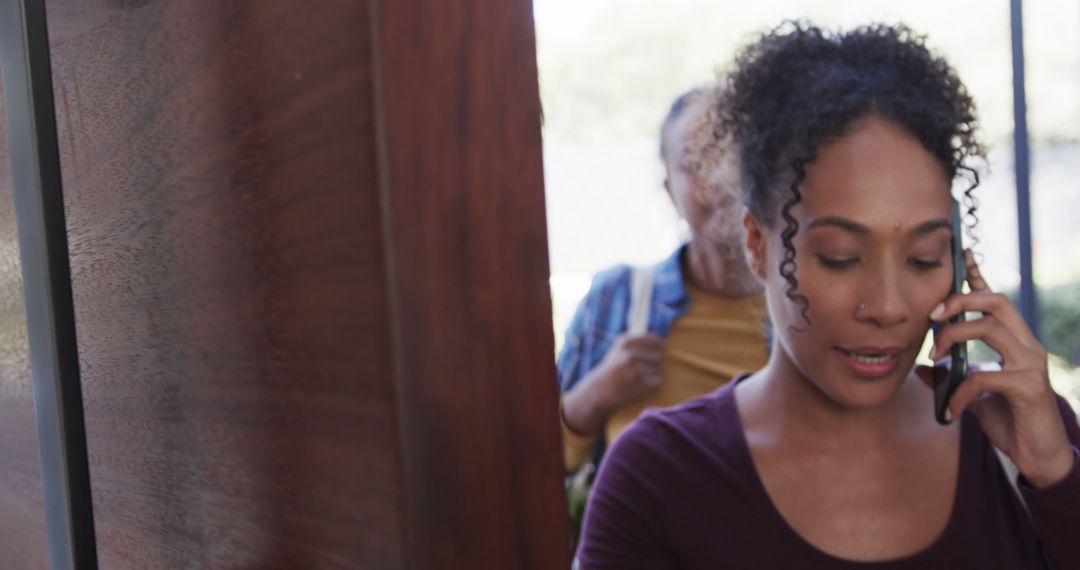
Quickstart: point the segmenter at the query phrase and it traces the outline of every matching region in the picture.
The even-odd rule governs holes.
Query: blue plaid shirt
[[[558,378],[561,392],[567,392],[601,361],[613,344],[616,337],[627,329],[627,319],[631,297],[631,266],[622,264],[600,272],[594,278],[590,290],[580,304],[566,333],[565,340],[557,360]],[[684,284],[680,260],[687,245],[682,245],[669,257],[656,265],[653,274],[654,283],[647,327],[648,331],[665,337],[669,334],[673,322],[688,311],[689,298]]]

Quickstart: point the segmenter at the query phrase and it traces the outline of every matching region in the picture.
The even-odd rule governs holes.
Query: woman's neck
[[[742,298],[760,293],[761,287],[750,271],[739,243],[714,244],[707,243],[702,239],[692,239],[689,243],[683,260],[684,274],[692,285],[712,295],[731,298]]]
[[[848,450],[856,452],[905,439],[925,435],[926,421],[914,421],[912,410],[921,396],[926,402],[926,410],[930,409],[929,391],[916,380],[907,379],[888,402],[877,408],[857,409],[841,406],[799,370],[778,345],[774,349],[767,366],[737,387],[737,400],[745,428],[766,444],[783,442],[803,448],[824,451]],[[924,420],[921,414],[914,414],[920,420]]]

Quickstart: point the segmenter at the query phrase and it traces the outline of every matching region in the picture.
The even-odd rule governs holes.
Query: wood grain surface
[[[534,38],[529,0],[259,0],[47,0],[47,8],[100,566],[105,569],[259,568],[565,569],[568,561],[552,338]],[[45,568],[47,560],[8,165],[0,166],[0,568]]]
[[[2,85],[0,85],[0,569],[35,570],[48,568],[48,551],[39,456],[37,442],[32,383],[16,219],[8,147],[8,135]]]
[[[562,464],[559,439],[542,170],[539,101],[531,3],[526,0],[393,0],[378,3],[378,46],[389,225],[395,289],[394,306],[399,344],[409,530],[416,568],[568,568],[566,507],[561,488]]]
[[[369,3],[350,0],[227,2],[217,0],[55,1],[47,3],[94,501],[101,567],[108,569],[229,568],[402,568],[404,559],[400,450],[395,402],[375,148]]]

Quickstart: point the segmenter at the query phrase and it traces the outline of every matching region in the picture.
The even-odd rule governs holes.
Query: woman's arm
[[[1024,497],[1039,535],[1047,559],[1053,568],[1080,568],[1080,478],[1080,427],[1075,414],[1050,386],[1046,351],[1031,332],[1021,315],[1005,296],[989,291],[969,250],[967,257],[970,293],[952,295],[930,315],[933,320],[944,323],[952,316],[965,312],[981,312],[981,318],[945,326],[935,342],[931,354],[944,354],[953,343],[982,340],[1002,356],[1001,371],[972,371],[952,396],[949,407],[952,417],[958,417],[966,409],[974,413],[989,440],[1011,458],[1020,472],[1019,488]]]
[[[1064,398],[1057,396],[1058,403],[1075,458],[1072,469],[1060,482],[1038,490],[1022,478],[1017,486],[1024,498],[1040,538],[1045,556],[1052,569],[1059,570],[1080,568],[1080,545],[1077,540],[1080,535],[1080,429],[1075,412]]]

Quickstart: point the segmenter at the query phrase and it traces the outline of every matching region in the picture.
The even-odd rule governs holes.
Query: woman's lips
[[[845,349],[837,347],[836,350],[845,365],[858,376],[871,379],[880,378],[889,374],[895,370],[899,364],[900,350],[895,348],[865,348]]]

